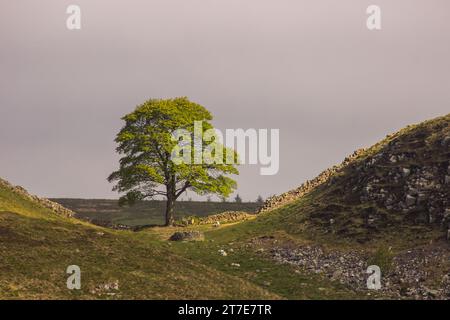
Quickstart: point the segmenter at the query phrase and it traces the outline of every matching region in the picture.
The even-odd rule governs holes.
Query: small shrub
[[[368,260],[369,265],[378,265],[383,273],[388,273],[392,268],[393,261],[394,255],[390,247],[385,246],[381,246],[383,247],[378,248],[372,257]]]

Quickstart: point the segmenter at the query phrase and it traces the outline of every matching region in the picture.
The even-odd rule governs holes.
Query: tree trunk
[[[175,199],[174,197],[168,196],[166,204],[165,221],[165,226],[172,226],[174,222],[173,211],[174,207]]]

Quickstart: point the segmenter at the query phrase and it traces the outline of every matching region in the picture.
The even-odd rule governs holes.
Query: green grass
[[[202,229],[206,232],[206,241],[200,242],[178,242],[170,245],[172,251],[187,258],[232,276],[241,278],[267,290],[285,299],[356,299],[362,296],[337,283],[326,279],[319,275],[305,273],[289,265],[276,263],[263,254],[255,253],[254,248],[249,247],[245,240],[249,240],[252,231],[246,229],[253,226],[252,221],[223,227],[218,230],[211,230],[209,226]],[[227,256],[219,255],[219,250],[227,251]],[[231,264],[240,264],[237,267]],[[151,233],[155,230],[147,230]],[[230,242],[231,238],[235,240]]]
[[[227,274],[175,253],[164,246],[165,242],[160,241],[147,234],[108,230],[74,219],[61,217],[0,186],[0,299],[7,299],[100,299],[223,299],[280,298],[267,290],[238,277]],[[80,266],[82,274],[82,290],[67,290],[66,285],[66,267],[73,264]],[[119,290],[110,292],[96,291],[96,287],[119,280]]]
[[[379,266],[382,271],[387,272],[391,271],[393,262],[394,254],[391,248],[392,247],[384,246],[380,246],[375,252],[369,260],[368,263],[370,265],[375,265]]]
[[[252,297],[265,298],[278,298],[273,294],[239,278],[224,273],[174,253],[149,237],[142,236],[126,232],[115,232],[77,224],[73,221],[52,221],[32,218],[8,212],[0,212],[1,227],[0,234],[1,239],[0,250],[2,258],[0,264],[0,298],[64,298],[76,298],[91,299],[98,298],[145,299],[171,299],[200,298],[247,299]],[[82,290],[69,291],[66,287],[66,267],[73,264],[80,266],[82,273]],[[120,289],[114,297],[106,293],[91,293],[96,287],[117,280],[120,284]]]
[[[94,226],[76,219],[57,216],[52,212],[0,186],[0,287],[0,299],[289,299],[337,298],[354,297],[348,290],[317,276],[310,277],[296,272],[290,266],[274,264],[267,258],[257,255],[246,248],[244,241],[236,245],[235,252],[227,257],[221,257],[217,251],[220,246],[230,251],[229,239],[242,232],[239,224],[214,230],[209,226],[198,227],[207,233],[207,241],[192,243],[172,243],[164,239],[176,229],[172,228],[156,228],[141,232],[116,231]],[[74,264],[81,267],[82,290],[68,290],[66,286],[66,267]],[[101,286],[119,281],[119,290],[103,290]],[[239,268],[231,267],[231,261],[241,264]]]

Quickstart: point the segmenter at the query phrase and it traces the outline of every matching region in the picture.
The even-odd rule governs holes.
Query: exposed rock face
[[[55,213],[64,216],[69,217],[73,217],[75,213],[72,211],[64,207],[57,203],[51,201],[45,198],[41,198],[37,196],[30,194],[22,187],[18,186],[14,186],[8,182],[0,178],[0,186],[4,187],[21,196],[45,208],[49,209]]]
[[[196,231],[185,231],[183,232],[176,232],[168,239],[171,241],[193,241],[204,240],[204,235],[202,232]]]
[[[405,223],[438,226],[445,230],[445,236],[450,226],[450,114],[443,117],[425,122],[415,126],[410,126],[392,135],[369,149],[356,151],[341,164],[325,171],[316,178],[305,183],[297,189],[267,200],[259,212],[264,212],[278,208],[316,190],[324,195],[322,203],[317,203],[311,215],[313,222],[329,227],[330,231],[344,235],[346,231],[343,225],[351,223],[348,213],[364,223],[359,227],[375,230]],[[328,222],[334,221],[333,226]]]

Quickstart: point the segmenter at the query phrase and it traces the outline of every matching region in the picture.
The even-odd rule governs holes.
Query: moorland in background
[[[50,199],[77,213],[75,217],[85,220],[102,224],[126,225],[132,227],[151,225],[160,225],[164,223],[164,213],[166,202],[161,200],[142,201],[137,203],[133,206],[119,206],[118,200],[96,199]],[[193,216],[198,217],[203,217],[228,211],[234,211],[255,212],[261,205],[261,203],[251,202],[226,202],[204,201],[178,201],[175,206],[175,219],[179,220]]]

